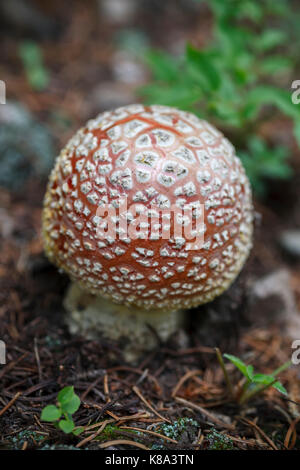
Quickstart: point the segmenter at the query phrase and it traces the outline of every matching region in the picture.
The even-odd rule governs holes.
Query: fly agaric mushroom
[[[99,334],[111,339],[127,338],[128,344],[124,346],[126,359],[132,360],[142,351],[152,348],[156,339],[149,329],[149,324],[163,341],[167,339],[184,319],[184,310],[211,301],[227,289],[241,270],[250,251],[253,228],[253,212],[250,186],[244,170],[230,142],[210,124],[189,113],[165,106],[145,106],[137,104],[102,113],[79,130],[62,151],[51,174],[44,202],[43,219],[43,234],[45,250],[50,260],[70,276],[72,283],[65,300],[65,305],[69,313],[68,321],[72,332],[79,332],[95,339]],[[201,218],[201,224],[189,232],[194,236],[202,235],[202,243],[192,245],[183,235],[176,237],[170,227],[175,220],[182,226],[195,223]],[[168,214],[165,210],[185,207],[191,208],[190,216]],[[108,235],[105,230],[109,222],[115,223],[115,236]],[[128,209],[121,209],[120,197],[126,197]],[[135,224],[135,236],[128,235],[127,229]],[[150,217],[160,211],[155,224]],[[104,218],[111,208],[115,215]],[[146,217],[139,224],[141,213]]]

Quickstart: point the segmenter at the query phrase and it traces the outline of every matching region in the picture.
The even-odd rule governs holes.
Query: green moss
[[[104,441],[112,439],[114,439],[118,436],[117,431],[120,429],[116,426],[111,424],[108,424],[97,438],[97,440]]]
[[[122,431],[119,427],[113,424],[108,424],[101,433],[96,439],[96,440],[105,441],[120,438],[120,431]],[[137,431],[131,430],[126,430],[127,433],[132,433],[135,438],[142,434],[141,433]]]

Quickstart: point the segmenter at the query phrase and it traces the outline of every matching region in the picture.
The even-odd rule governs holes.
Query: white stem
[[[163,342],[167,340],[172,334],[178,330],[183,323],[184,319],[184,311],[180,310],[176,311],[172,310],[142,310],[134,306],[128,307],[116,304],[106,299],[88,294],[74,283],[71,283],[64,300],[64,305],[67,311],[67,323],[72,334],[80,334],[88,339],[101,340],[101,337],[114,341],[123,340],[123,353],[124,359],[128,362],[136,362],[142,354],[155,348],[158,342],[158,338]]]

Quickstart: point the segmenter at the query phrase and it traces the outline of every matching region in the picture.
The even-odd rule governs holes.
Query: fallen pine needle
[[[159,433],[152,431],[135,427],[127,426],[122,426],[119,428],[124,429],[135,430],[143,433],[147,433],[168,441],[174,443],[174,444],[178,444],[178,441],[175,440],[171,438],[165,436]]]
[[[118,417],[118,423],[116,424],[121,424],[122,422],[129,421],[133,419],[136,419],[149,418],[150,415],[149,412],[140,412],[142,413],[137,413],[135,414],[122,417]]]
[[[242,419],[242,420],[255,429],[265,440],[272,448],[274,450],[278,450],[278,449],[274,443],[265,433],[259,426],[252,421],[245,418]]]
[[[171,421],[164,417],[152,407],[152,406],[144,397],[137,386],[135,386],[134,385],[133,390],[137,395],[150,410],[157,416],[164,421],[169,422],[167,423],[172,424]]]
[[[234,428],[233,426],[226,423],[225,422],[218,418],[210,412],[198,405],[194,403],[184,399],[180,397],[174,397],[176,401],[198,411],[199,411],[211,421],[215,424],[221,427],[231,430],[235,429]]]
[[[28,441],[25,441],[22,446],[21,450],[23,451],[27,449],[28,445]]]
[[[0,410],[0,416],[2,416],[15,402],[20,396],[21,394],[21,392],[17,392],[14,397],[10,400],[8,404],[1,409],[3,410]]]
[[[119,417],[112,412],[113,411],[107,410],[106,409],[106,414],[107,414],[116,420],[116,421],[119,420]]]
[[[173,389],[171,396],[174,397],[175,397],[177,393],[184,383],[187,380],[192,377],[196,375],[198,375],[202,372],[199,370],[191,370],[193,371],[189,371],[182,377],[180,379],[176,385]]]
[[[117,445],[128,445],[137,447],[144,450],[149,450],[149,448],[142,444],[134,441],[127,440],[123,440],[119,439],[121,440],[114,440],[103,443],[99,445],[100,448],[104,448]]]
[[[104,392],[108,402],[110,402],[111,401],[108,382],[108,377],[107,372],[104,376]]]
[[[300,416],[293,421],[292,421],[287,432],[284,443],[285,447],[289,449],[290,450],[293,448],[296,442],[297,436],[296,430],[296,426],[300,420]],[[293,436],[293,438],[291,443],[290,445],[290,441],[292,434]]]
[[[81,441],[76,445],[76,448],[80,448],[81,447],[87,443],[94,439],[105,429],[106,425],[114,421],[115,420],[105,420],[97,431],[91,435],[87,437]]]
[[[104,422],[105,421],[101,421],[101,422],[93,424],[94,425],[87,426],[85,427],[84,432],[93,430],[94,429],[102,426]],[[113,419],[107,419],[109,420],[104,420],[109,422],[111,423],[116,421]]]

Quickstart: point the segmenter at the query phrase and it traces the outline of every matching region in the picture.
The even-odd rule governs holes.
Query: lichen
[[[61,450],[87,450],[85,449],[76,448],[75,446],[71,445],[60,444],[58,445],[52,444],[54,445],[45,444],[44,446],[39,449],[42,450],[50,451]]]
[[[14,449],[17,450],[23,449],[22,448],[25,442],[27,442],[27,448],[35,447],[44,440],[45,440],[45,436],[36,432],[37,431],[28,430],[24,430],[13,436],[9,436],[8,440],[11,444]]]
[[[176,419],[172,424],[165,424],[159,425],[159,431],[165,436],[178,441],[182,438],[184,432],[188,432],[190,436],[191,435],[196,435],[197,428],[199,428],[199,424],[191,418],[185,417]]]
[[[208,450],[231,450],[234,448],[233,443],[233,441],[228,437],[221,433],[220,433],[214,429],[207,435],[207,437],[206,438],[208,442]]]

